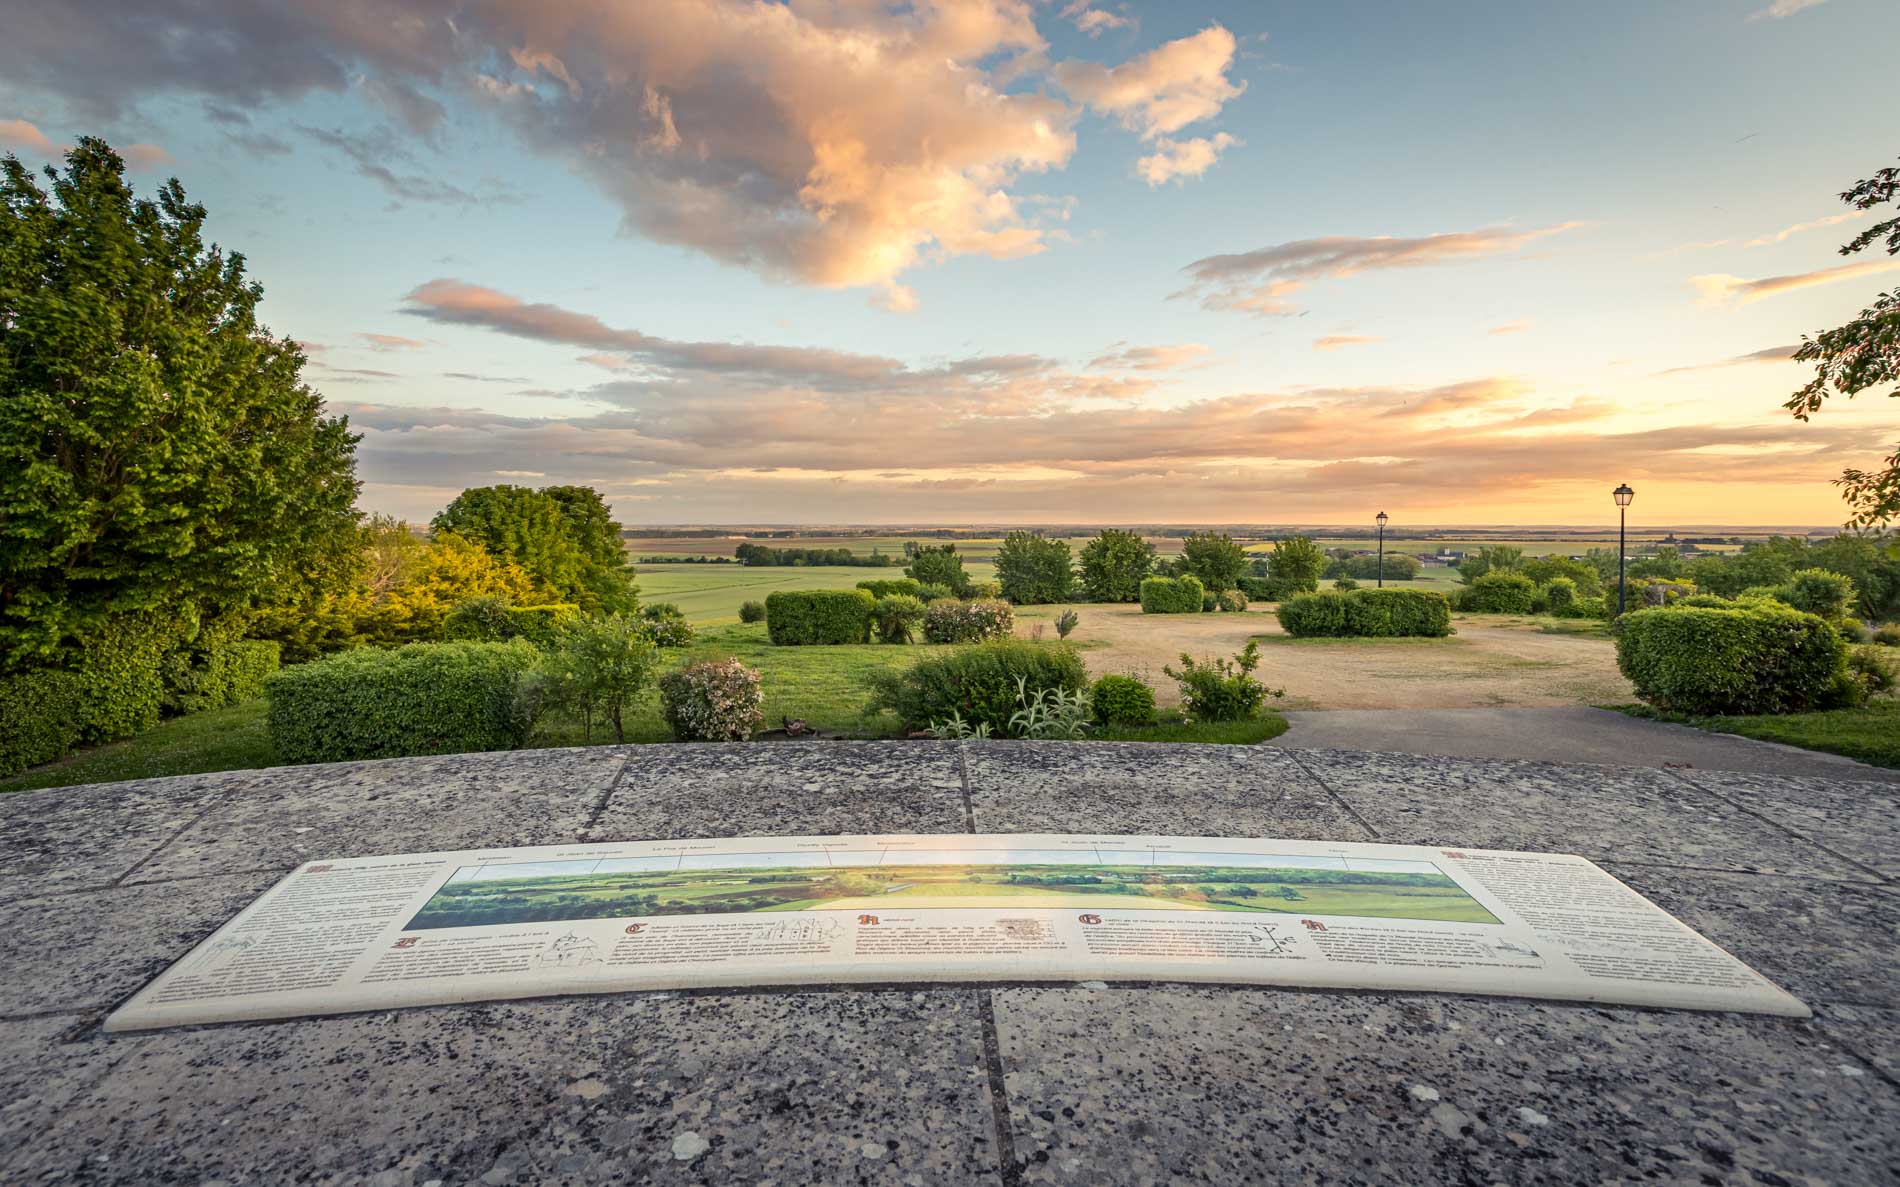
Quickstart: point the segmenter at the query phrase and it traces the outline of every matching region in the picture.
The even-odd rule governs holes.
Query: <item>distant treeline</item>
[[[748,566],[834,566],[889,567],[902,564],[902,557],[886,555],[875,551],[868,555],[859,555],[846,548],[819,549],[807,548],[790,548],[780,549],[751,543],[737,545],[733,556],[740,564]]]
[[[735,564],[734,558],[714,555],[658,554],[639,557],[637,563],[650,565],[659,564]]]

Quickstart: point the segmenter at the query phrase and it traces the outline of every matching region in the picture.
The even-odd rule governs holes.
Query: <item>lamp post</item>
[[[1618,613],[1619,617],[1624,613],[1626,593],[1625,569],[1627,508],[1633,499],[1634,491],[1625,483],[1618,486],[1613,492],[1613,497],[1619,508],[1619,554]]]
[[[1387,513],[1381,511],[1376,516],[1376,522],[1378,526],[1378,573],[1377,584],[1380,589],[1383,585],[1383,531],[1388,519]]]

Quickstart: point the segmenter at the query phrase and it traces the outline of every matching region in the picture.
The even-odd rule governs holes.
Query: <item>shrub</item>
[[[526,740],[518,699],[523,676],[539,661],[539,653],[522,639],[503,643],[462,642],[413,644],[390,650],[361,648],[277,672],[266,679],[269,730],[280,758],[287,763],[325,762],[511,748]]]
[[[1140,587],[1140,600],[1143,613],[1197,613],[1201,611],[1205,589],[1199,578],[1191,575],[1176,577],[1150,577],[1143,580]]]
[[[1753,714],[1790,712],[1831,705],[1841,699],[1848,660],[1847,648],[1838,631],[1821,618],[1784,607],[1759,604],[1735,609],[1674,607],[1631,611],[1618,622],[1616,643],[1619,667],[1642,699],[1664,710],[1694,714]]]
[[[1609,615],[1609,608],[1602,596],[1579,597],[1569,608],[1554,612],[1557,617],[1576,619],[1606,619]]]
[[[766,599],[768,631],[771,641],[778,646],[860,644],[870,641],[876,600],[867,590],[782,591],[770,594]]]
[[[900,672],[883,671],[872,675],[870,711],[891,710],[910,728],[923,728],[959,717],[972,729],[985,725],[995,733],[1008,733],[1011,717],[1020,710],[1018,679],[1022,680],[1021,692],[1031,698],[1049,688],[1077,694],[1087,687],[1086,671],[1078,653],[1065,645],[1044,646],[1006,638],[927,658]]]
[[[46,668],[0,676],[0,721],[6,724],[0,731],[0,777],[9,776],[29,767],[59,758],[81,739],[88,708],[83,681],[78,672]]]
[[[1213,613],[1219,608],[1219,601],[1217,595],[1209,591],[1204,591],[1200,608],[1202,613]]]
[[[1006,602],[992,598],[963,602],[952,599],[941,599],[928,605],[924,619],[924,634],[927,641],[933,643],[959,643],[1006,639],[1010,636],[1014,625],[1013,608]]]
[[[233,639],[214,642],[190,663],[180,663],[169,679],[167,708],[183,714],[236,704],[263,695],[265,678],[280,668],[281,646],[276,641]]]
[[[578,605],[570,603],[512,606],[507,599],[496,595],[479,595],[457,602],[444,618],[442,634],[446,640],[501,642],[514,638],[524,638],[542,650],[553,646],[562,629],[581,618]]]
[[[655,646],[663,648],[685,647],[691,643],[695,633],[692,627],[678,607],[671,603],[656,603],[645,607],[639,612],[642,628]]]
[[[1109,674],[1096,679],[1091,689],[1091,702],[1093,717],[1098,724],[1110,726],[1142,726],[1154,724],[1157,717],[1153,690],[1143,682],[1130,676]]]
[[[170,656],[199,630],[196,614],[146,612],[118,616],[89,638],[76,666],[86,704],[80,716],[82,741],[100,742],[133,736],[155,727],[160,718],[166,694],[165,680]]]
[[[1081,582],[1086,595],[1090,601],[1119,603],[1138,601],[1140,582],[1149,575],[1154,559],[1154,547],[1135,532],[1118,529],[1104,529],[1080,549]]]
[[[1535,602],[1537,586],[1529,578],[1512,572],[1488,572],[1474,578],[1464,593],[1460,607],[1467,611],[1480,613],[1523,614],[1531,613]]]
[[[927,610],[925,603],[912,595],[892,594],[878,598],[874,607],[874,617],[877,634],[881,642],[893,644],[907,644],[913,641],[925,618]]]
[[[1225,612],[1241,612],[1247,609],[1249,602],[1248,595],[1239,588],[1222,591],[1216,598],[1216,609]]]
[[[1229,534],[1210,531],[1193,532],[1183,537],[1178,574],[1196,576],[1205,589],[1216,594],[1235,587],[1239,577],[1247,572],[1249,561],[1243,549]]]
[[[1875,628],[1873,635],[1873,642],[1884,645],[1900,647],[1900,625],[1890,624]]]
[[[699,662],[666,674],[660,681],[662,714],[675,735],[681,741],[747,741],[763,720],[763,698],[760,673],[747,667],[734,657],[724,660]]]
[[[1560,576],[1549,578],[1541,588],[1543,600],[1549,612],[1559,615],[1577,601],[1577,586],[1575,580],[1567,577]]]
[[[1900,666],[1879,647],[1871,645],[1860,645],[1849,650],[1848,668],[1852,677],[1861,687],[1862,695],[1859,699],[1890,694],[1900,685]]]
[[[1342,593],[1333,591],[1300,595],[1281,604],[1276,614],[1284,630],[1297,637],[1439,637],[1451,634],[1450,605],[1443,595],[1431,591],[1362,589]]]
[[[1282,690],[1269,690],[1251,675],[1259,662],[1258,643],[1250,641],[1233,659],[1215,658],[1198,662],[1185,652],[1180,655],[1181,668],[1164,667],[1164,671],[1180,685],[1184,712],[1194,722],[1247,720],[1258,715],[1268,695],[1281,696]]]
[[[1387,550],[1383,558],[1383,574],[1386,581],[1415,579],[1423,565],[1418,558],[1410,554]],[[1340,575],[1365,581],[1379,579],[1381,571],[1380,554],[1374,553],[1344,557],[1340,563],[1339,570]]]
[[[1346,592],[1358,589],[1360,585],[1358,581],[1349,576],[1340,576],[1333,582],[1333,589],[1339,591]]]
[[[927,604],[944,599],[955,598],[955,593],[948,585],[929,583],[921,583],[915,596]]]
[[[1074,609],[1064,609],[1054,621],[1059,639],[1066,639],[1076,628],[1079,624],[1079,615]]]
[[[1042,604],[1068,602],[1072,599],[1075,582],[1074,565],[1069,544],[1063,540],[1054,540],[1026,531],[1008,532],[993,559],[1003,598],[1017,604]]]
[[[920,584],[915,580],[907,577],[897,578],[864,580],[857,582],[855,588],[868,592],[876,599],[897,595],[919,597]]]
[[[510,607],[509,622],[514,637],[524,638],[537,647],[545,650],[555,645],[564,631],[572,625],[582,620],[580,606],[572,603],[554,603],[550,604]]]
[[[580,717],[586,737],[591,740],[594,720],[600,718],[612,726],[617,741],[625,742],[624,718],[628,710],[647,687],[658,658],[649,625],[627,614],[577,620],[565,629],[541,666],[550,698]]]
[[[1823,569],[1810,568],[1798,571],[1775,594],[1777,599],[1800,611],[1813,614],[1836,623],[1845,618],[1858,596],[1851,578]]]
[[[970,579],[963,569],[963,558],[958,554],[954,542],[938,545],[916,545],[904,574],[921,584],[946,587],[952,596],[967,596],[970,591]],[[917,596],[924,597],[921,591]]]
[[[767,614],[767,608],[763,602],[755,601],[746,601],[741,604],[739,611],[739,616],[742,623],[756,623],[765,621]]]
[[[1294,535],[1276,541],[1268,562],[1267,578],[1282,583],[1280,596],[1259,598],[1259,600],[1279,600],[1294,593],[1315,591],[1328,559],[1324,552],[1311,537]]]
[[[989,600],[999,599],[1003,596],[1000,582],[992,580],[977,582],[972,582],[961,596],[966,599]]]
[[[1699,593],[1678,599],[1673,605],[1685,608],[1714,608],[1718,609],[1735,608],[1738,603],[1714,594]]]

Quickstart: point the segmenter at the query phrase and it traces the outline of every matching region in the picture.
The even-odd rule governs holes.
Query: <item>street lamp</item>
[[[1388,515],[1382,511],[1376,515],[1376,522],[1378,526],[1378,573],[1377,584],[1380,589],[1383,585],[1383,530],[1388,521]]]
[[[1619,617],[1624,613],[1626,592],[1625,569],[1627,508],[1633,499],[1634,491],[1625,483],[1618,486],[1613,492],[1613,497],[1619,508],[1619,568],[1618,613]]]

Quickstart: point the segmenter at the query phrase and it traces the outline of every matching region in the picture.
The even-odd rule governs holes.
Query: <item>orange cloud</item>
[[[1112,116],[1146,140],[1153,140],[1218,114],[1225,103],[1243,93],[1247,84],[1231,82],[1226,76],[1235,56],[1236,40],[1231,32],[1217,24],[1196,34],[1167,43],[1115,67],[1084,61],[1059,62],[1051,71],[1056,81],[1071,95],[1094,110]]]
[[[1222,152],[1244,142],[1223,131],[1210,138],[1200,137],[1179,141],[1164,137],[1155,140],[1156,153],[1138,158],[1135,171],[1153,188],[1168,181],[1201,176],[1216,162]]]
[[[1873,260],[1796,274],[1774,276],[1751,280],[1727,274],[1707,274],[1690,277],[1688,283],[1698,291],[1698,304],[1718,307],[1733,303],[1746,304],[1782,293],[1900,269],[1900,261]]]
[[[33,123],[19,119],[0,121],[0,144],[17,149],[23,149],[48,157],[57,155],[61,151]]]
[[[1341,334],[1324,336],[1314,340],[1313,347],[1316,351],[1334,351],[1348,346],[1377,343],[1383,340],[1377,337]]]

